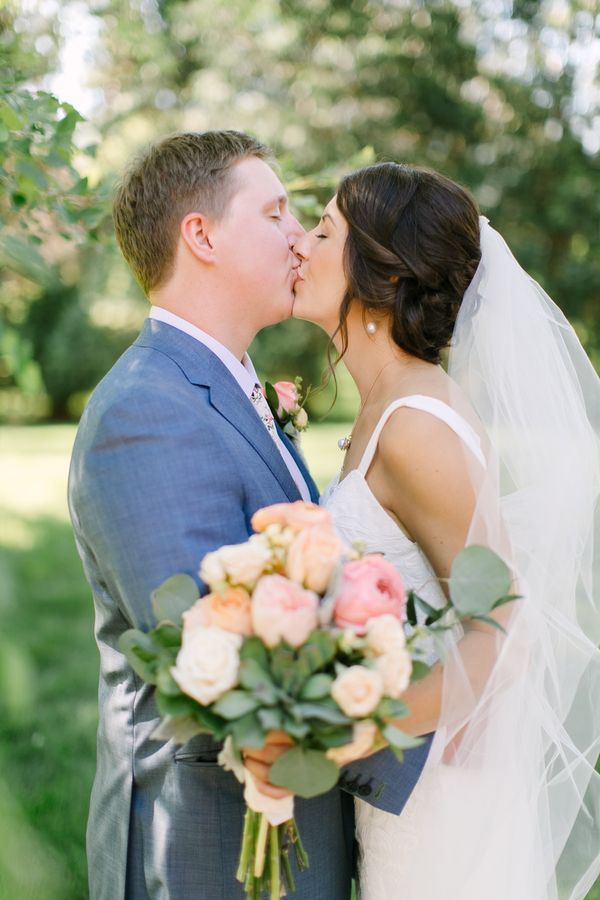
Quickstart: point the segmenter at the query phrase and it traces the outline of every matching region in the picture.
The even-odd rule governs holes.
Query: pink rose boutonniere
[[[267,401],[275,418],[285,433],[293,440],[298,438],[299,433],[305,430],[308,426],[308,417],[304,406],[310,393],[310,386],[303,397],[302,388],[302,376],[297,376],[294,382],[279,381],[274,384],[265,382],[265,393]]]

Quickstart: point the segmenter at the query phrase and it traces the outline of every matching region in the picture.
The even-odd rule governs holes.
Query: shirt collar
[[[181,317],[166,309],[154,305],[150,307],[149,318],[166,323],[193,337],[214,353],[227,368],[236,380],[246,395],[250,397],[256,383],[260,382],[253,364],[246,351],[240,361],[231,351],[215,338]]]

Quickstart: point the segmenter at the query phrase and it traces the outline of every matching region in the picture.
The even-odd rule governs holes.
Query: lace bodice
[[[484,467],[485,461],[478,435],[471,426],[448,405],[437,399],[422,395],[412,395],[396,400],[387,407],[374,430],[358,467],[350,472],[340,481],[339,475],[333,479],[322,494],[321,502],[332,514],[336,528],[344,540],[350,543],[359,540],[365,545],[367,552],[381,552],[400,572],[408,589],[412,589],[433,607],[438,608],[445,604],[445,597],[429,562],[418,545],[407,536],[380,504],[370,489],[365,477],[373,459],[381,433],[390,416],[401,407],[409,407],[428,412],[445,422],[466,444]]]

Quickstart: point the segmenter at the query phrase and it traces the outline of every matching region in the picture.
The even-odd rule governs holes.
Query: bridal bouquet
[[[322,508],[302,501],[265,507],[253,516],[255,533],[244,543],[222,547],[203,558],[199,574],[211,592],[199,599],[196,582],[187,575],[175,575],[153,593],[153,606],[159,624],[148,634],[135,629],[124,633],[119,644],[140,677],[156,686],[156,701],[163,720],[154,737],[184,743],[197,733],[207,733],[225,744],[218,761],[245,783],[246,814],[237,876],[249,898],[277,898],[295,890],[290,853],[300,871],[309,863],[293,817],[293,794],[307,799],[329,791],[338,781],[340,766],[387,745],[401,760],[403,750],[421,743],[393,724],[409,712],[401,698],[411,680],[425,675],[423,637],[437,636],[464,614],[488,619],[489,611],[508,598],[510,576],[504,562],[484,548],[469,547],[457,559],[451,582],[451,600],[443,610],[434,610],[413,594],[406,594],[399,572],[380,555],[365,555],[344,545],[335,532],[329,512]],[[258,791],[252,773],[243,766],[242,747],[262,748],[269,732],[284,732],[293,744],[270,768],[270,782],[291,791],[291,796],[276,801]],[[424,626],[417,625],[416,609],[420,604],[427,617]]]

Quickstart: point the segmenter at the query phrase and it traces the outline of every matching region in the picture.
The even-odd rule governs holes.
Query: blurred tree
[[[473,0],[352,0],[227,0],[88,0],[87,17],[95,22],[89,80],[96,102],[92,120],[102,135],[96,166],[109,182],[135,149],[169,131],[229,127],[252,131],[275,148],[298,210],[310,226],[316,209],[332,195],[340,173],[372,158],[390,158],[432,166],[467,185],[521,260],[569,315],[592,353],[600,353],[600,327],[597,314],[600,291],[598,159],[600,127],[597,60],[600,55],[599,19],[594,16],[595,0]],[[65,283],[86,286],[69,294],[69,304],[80,304],[80,315],[60,313],[66,335],[76,320],[97,328],[99,306],[104,327],[118,332],[124,317],[130,329],[143,318],[143,303],[113,245],[103,247],[102,278],[93,253],[71,255]],[[293,322],[260,335],[253,348],[260,371],[271,377],[300,372],[308,382],[318,382],[326,339],[311,326]],[[36,321],[46,321],[47,333],[35,344],[38,359],[61,356],[42,349],[59,323],[36,314],[22,331],[32,337]],[[32,30],[54,48],[59,29],[51,17]],[[20,282],[5,302],[15,313],[27,291]],[[12,36],[13,53],[31,43],[21,30]],[[62,23],[82,4],[65,2],[57,15]],[[99,368],[119,348],[99,353]],[[55,68],[53,53],[47,52],[47,70]],[[81,390],[96,376],[88,368]],[[62,392],[70,390],[63,370]],[[72,227],[86,224],[83,215]],[[34,72],[43,68],[36,57]]]

